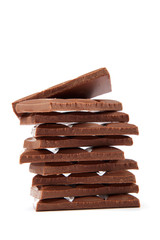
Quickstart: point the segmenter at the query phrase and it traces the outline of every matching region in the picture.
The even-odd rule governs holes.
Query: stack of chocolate
[[[109,208],[126,207],[139,207],[140,204],[138,199],[128,193],[139,193],[134,174],[128,171],[128,169],[138,169],[137,162],[129,159],[125,159],[124,152],[116,147],[120,145],[125,145],[129,146],[133,144],[130,134],[138,134],[138,128],[134,125],[128,123],[129,119],[128,114],[121,112],[123,106],[120,102],[113,100],[107,100],[91,99],[91,98],[111,91],[110,77],[108,71],[103,68],[55,86],[41,92],[28,96],[13,103],[13,110],[19,118],[22,125],[34,124],[33,133],[33,137],[29,138],[24,141],[24,151],[20,157],[20,163],[30,163],[30,172],[37,174],[33,178],[31,190],[31,195],[36,199],[35,204],[36,211],[77,209]]]

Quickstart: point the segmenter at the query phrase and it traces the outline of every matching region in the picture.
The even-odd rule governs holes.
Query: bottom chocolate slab
[[[77,197],[71,202],[63,198],[54,199],[50,199],[40,200],[36,203],[35,203],[34,207],[36,211],[45,211],[64,210],[70,210],[89,209],[93,209],[112,208],[121,208],[136,207],[140,207],[140,203],[138,199],[135,197],[131,195],[127,194],[122,194],[118,195],[113,195],[107,196],[103,199],[97,196],[87,197]]]
[[[86,185],[73,185],[63,186],[65,185],[57,186],[47,186],[31,187],[31,196],[32,196],[38,199],[60,198],[67,197],[87,196],[98,195],[115,194],[134,193],[138,193],[139,189],[137,185],[135,184],[90,184]]]

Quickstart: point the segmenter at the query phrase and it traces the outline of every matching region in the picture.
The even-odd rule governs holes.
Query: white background
[[[0,99],[1,112],[0,118],[1,162],[0,217],[2,221],[0,234],[2,239],[117,239],[137,239],[146,238],[159,239],[159,216],[160,212],[159,201],[160,197],[159,178],[160,165],[159,152],[160,120],[159,116],[160,47],[160,1],[125,0],[117,1],[86,0],[76,1],[42,1],[26,0],[15,1],[1,0],[0,5]],[[135,172],[140,189],[138,196],[141,202],[141,209],[118,209],[48,212],[36,213],[32,207],[33,198],[29,195],[32,175],[28,170],[28,165],[19,165],[19,155],[23,146],[23,140],[30,135],[31,126],[20,126],[18,120],[11,109],[11,103],[19,98],[44,89],[67,80],[101,67],[107,67],[111,75],[113,92],[99,97],[120,100],[124,105],[123,111],[130,114],[130,122],[138,125],[140,133],[139,137],[134,137],[134,145],[130,147],[124,147],[126,157],[137,160],[140,170]]]

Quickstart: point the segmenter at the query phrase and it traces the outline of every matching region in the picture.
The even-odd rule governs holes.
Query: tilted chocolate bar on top
[[[17,112],[16,107],[17,104],[23,101],[35,99],[46,98],[91,98],[111,91],[111,85],[110,76],[106,68],[101,68],[99,69],[91,72],[69,81],[67,81],[52,87],[37,93],[35,93],[26,97],[20,99],[12,103],[13,109],[15,113],[17,116],[21,116],[21,114]]]

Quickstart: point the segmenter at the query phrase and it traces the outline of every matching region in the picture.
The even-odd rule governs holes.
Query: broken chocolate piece
[[[27,138],[24,142],[24,148],[31,149],[36,149],[55,148],[71,148],[75,147],[92,146],[99,146],[128,145],[128,146],[133,144],[132,138],[131,138],[127,136],[95,136],[67,137],[56,136],[54,137],[39,137]]]
[[[68,173],[79,173],[88,172],[107,171],[116,171],[130,169],[138,169],[137,161],[126,159],[124,160],[117,160],[103,161],[83,162],[62,162],[56,163],[58,162],[50,163],[31,163],[30,166],[30,172],[42,175],[44,176],[57,174]]]
[[[55,162],[60,162],[81,161],[85,161],[106,160],[124,160],[124,152],[119,149],[112,147],[97,147],[90,149],[89,148],[90,152],[89,153],[88,149],[84,150],[80,148],[75,148],[61,149],[60,148],[58,152],[54,154],[53,152],[46,149],[34,150],[26,150],[21,154],[20,159],[20,163],[26,163]]]
[[[42,124],[40,125],[35,127],[33,131],[34,136],[38,137],[41,136],[59,136],[80,136],[99,135],[115,135],[134,134],[138,135],[138,129],[136,125],[125,123],[108,123],[101,125],[102,124],[92,123],[79,123],[77,124],[72,124],[71,126],[67,126],[62,124]]]
[[[130,184],[102,184],[78,185],[74,185],[62,186],[64,185],[56,186],[37,186],[31,187],[31,196],[32,196],[38,199],[60,198],[67,197],[65,196],[70,197],[75,196],[73,197],[82,196],[102,195],[115,194],[134,193],[138,193],[139,189],[137,185],[132,183]]]
[[[17,113],[19,114],[28,113],[38,113],[42,112],[42,113],[58,111],[117,111],[122,110],[122,104],[119,102],[114,100],[88,99],[67,99],[46,98],[42,99],[35,99],[23,101],[19,103],[17,103],[15,108]]]
[[[54,185],[61,185],[80,184],[96,184],[100,183],[100,184],[127,183],[134,183],[136,182],[134,174],[128,171],[114,171],[112,172],[107,172],[102,176],[100,176],[96,173],[76,173],[72,174],[67,177],[66,177],[62,175],[56,175],[44,176],[38,175],[34,176],[32,182],[32,186]]]
[[[85,209],[91,209],[110,208],[117,208],[136,207],[140,207],[140,203],[138,199],[135,197],[131,195],[127,194],[122,194],[118,195],[109,195],[107,199],[105,200],[96,196],[88,197],[77,197],[71,202],[70,202],[63,198],[53,199],[48,199],[40,200],[36,203],[35,208],[36,211],[47,211],[62,210],[66,210]]]
[[[112,112],[106,111],[108,112],[66,112],[62,113],[58,112],[42,113],[23,114],[20,118],[20,124],[23,125],[33,124],[48,123],[68,122],[128,122],[129,120],[129,115],[125,113],[121,112]]]

